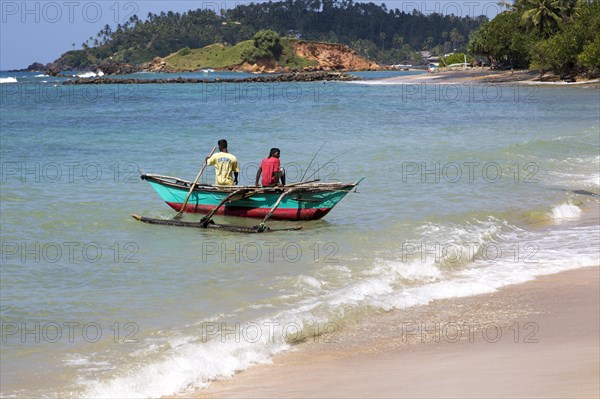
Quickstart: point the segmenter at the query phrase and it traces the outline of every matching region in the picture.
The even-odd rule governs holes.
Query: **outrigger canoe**
[[[353,189],[363,180],[352,183],[322,182],[313,181],[277,187],[236,186],[222,187],[205,184],[196,184],[183,212],[215,215],[235,216],[249,218],[263,218],[263,222],[269,218],[276,220],[297,221],[317,220],[325,216]],[[161,198],[165,202],[176,211],[180,211],[191,188],[192,182],[175,177],[150,174],[144,174],[140,177],[149,183]]]

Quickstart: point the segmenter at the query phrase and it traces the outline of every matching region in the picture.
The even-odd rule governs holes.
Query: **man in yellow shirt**
[[[226,140],[223,139],[218,141],[219,150],[220,152],[214,154],[210,157],[206,158],[207,165],[215,166],[216,179],[215,184],[218,186],[232,186],[238,184],[239,165],[236,157],[228,152],[227,146],[228,144]]]

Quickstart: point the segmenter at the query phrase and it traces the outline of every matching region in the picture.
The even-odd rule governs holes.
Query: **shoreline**
[[[306,72],[291,72],[279,74],[265,73],[246,78],[209,79],[197,78],[160,78],[156,79],[122,78],[117,75],[107,75],[100,77],[81,78],[65,81],[62,85],[113,84],[164,84],[173,83],[177,84],[188,83],[267,83],[331,81],[362,81],[368,83],[391,84],[430,84],[457,85],[516,84],[567,87],[600,87],[600,78],[594,79],[581,79],[573,82],[561,81],[557,76],[548,75],[541,80],[539,72],[527,70],[494,70],[476,67],[464,70],[444,69],[431,73],[422,73],[376,79],[364,79],[356,77],[351,73],[363,71],[347,70],[329,70]],[[167,72],[173,75],[188,72]],[[421,69],[410,69],[411,72],[417,72]],[[58,74],[59,77],[73,77],[65,75]],[[389,71],[392,69],[381,69],[381,71]]]
[[[538,85],[561,86],[574,86],[585,85],[600,86],[600,79],[586,80],[581,80],[574,82],[568,82],[557,79],[553,80],[549,80],[551,76],[546,77],[547,80],[540,80],[539,72],[527,70],[492,70],[488,68],[471,68],[464,70],[442,70],[432,73],[404,76],[382,79],[382,81],[401,84],[428,83],[455,84],[473,83],[478,84],[504,84],[517,83]]]
[[[600,396],[599,375],[599,286],[600,267],[594,266],[543,276],[528,282],[504,287],[493,293],[461,298],[437,300],[427,305],[385,313],[376,318],[340,331],[334,338],[322,336],[294,351],[275,356],[272,364],[254,366],[238,374],[232,379],[212,382],[207,388],[194,393],[195,397],[447,397],[596,397]]]
[[[395,397],[600,397],[600,382],[597,377],[600,373],[600,266],[596,265],[539,276],[523,283],[507,285],[491,293],[435,300],[425,305],[377,312],[356,323],[338,327],[334,333],[311,338],[272,358],[272,363],[256,365],[237,373],[233,378],[214,381],[204,388],[185,395],[201,398],[244,397]],[[580,226],[598,226],[600,210],[596,201],[587,201],[578,205],[583,211],[576,224]]]

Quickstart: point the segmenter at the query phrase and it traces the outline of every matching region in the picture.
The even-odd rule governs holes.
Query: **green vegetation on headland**
[[[233,46],[225,46],[221,44],[215,44],[197,49],[190,49],[186,47],[171,55],[164,58],[164,61],[168,63],[171,68],[182,70],[191,70],[207,68],[225,68],[241,64],[245,61],[256,62],[258,59],[266,57],[276,57],[278,64],[283,68],[288,68],[292,70],[299,70],[303,68],[315,65],[316,61],[304,59],[296,55],[293,48],[293,43],[298,40],[287,38],[279,38],[277,35],[277,39],[281,45],[281,50],[276,54],[269,53],[257,54],[254,50],[260,48],[255,45],[256,40],[249,40],[240,42]],[[260,31],[258,35],[267,31]]]
[[[541,71],[542,73],[551,72],[566,79],[578,75],[593,77],[600,76],[600,0],[515,0],[514,4],[506,4],[510,8],[505,12],[496,16],[493,20],[482,25],[472,36],[468,45],[468,51],[473,54],[486,55],[493,64],[519,68],[528,68]]]
[[[232,65],[236,65],[243,62],[241,55],[244,50],[252,45],[251,41],[245,41],[233,46],[226,47],[221,44],[214,44],[198,49],[192,49],[185,47],[177,52],[164,58],[165,61],[175,68],[183,70],[190,70],[202,68],[223,68]]]

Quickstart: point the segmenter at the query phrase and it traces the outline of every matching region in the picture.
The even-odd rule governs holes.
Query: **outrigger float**
[[[133,218],[146,223],[176,226],[217,229],[238,232],[257,233],[269,231],[298,230],[302,226],[280,229],[271,229],[264,224],[268,219],[287,221],[307,221],[320,219],[329,213],[352,189],[356,188],[363,178],[353,183],[321,182],[314,180],[276,187],[238,186],[223,187],[197,183],[198,178],[193,183],[176,177],[149,174],[143,174],[141,178],[149,183],[161,198],[178,213],[173,219],[154,219],[132,214]],[[215,215],[234,216],[248,218],[263,218],[259,224],[251,227],[218,224],[210,219]],[[177,216],[184,212],[206,214],[199,222],[182,221]]]

